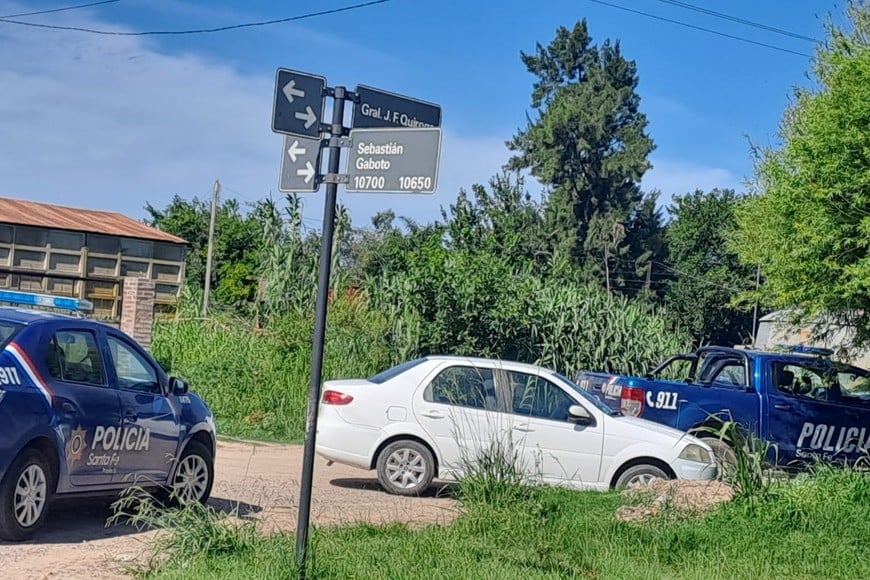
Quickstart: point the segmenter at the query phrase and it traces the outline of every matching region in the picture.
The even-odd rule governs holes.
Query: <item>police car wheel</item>
[[[173,503],[206,502],[210,496],[214,478],[214,459],[209,449],[203,444],[198,441],[191,441],[184,450],[174,474],[172,484]]]
[[[737,461],[735,451],[727,442],[715,437],[701,437],[700,439],[709,445],[713,451],[719,474],[720,479],[724,478],[730,475],[736,468]]]
[[[46,516],[54,486],[54,477],[48,462],[42,453],[34,449],[26,449],[12,464],[0,486],[0,538],[13,541],[20,541],[30,538],[42,525]]]

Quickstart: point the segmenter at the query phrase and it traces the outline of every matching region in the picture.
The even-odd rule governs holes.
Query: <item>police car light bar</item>
[[[15,291],[8,291],[0,290],[0,302],[32,306],[37,306],[61,309],[75,311],[92,311],[93,305],[90,301],[75,298],[61,297],[43,294]]]
[[[818,347],[814,347],[803,345],[777,345],[778,349],[793,353],[813,355],[825,357],[829,357],[834,354],[834,350]]]

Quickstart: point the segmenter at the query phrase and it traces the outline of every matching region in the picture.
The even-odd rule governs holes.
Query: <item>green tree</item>
[[[689,332],[697,344],[741,344],[752,335],[752,313],[745,308],[736,307],[731,303],[739,294],[754,287],[755,269],[740,262],[736,253],[728,248],[727,241],[736,226],[734,211],[739,199],[733,190],[715,189],[707,193],[697,190],[689,194],[674,196],[668,211],[673,217],[666,230],[669,255],[671,279],[667,284],[666,303],[670,314],[678,325]]]
[[[263,233],[264,227],[259,209],[245,214],[235,199],[226,199],[219,205],[216,216],[212,278],[213,297],[218,304],[243,309],[253,300],[257,284],[255,275],[264,243]],[[149,203],[145,208],[150,216],[148,224],[185,239],[188,243],[185,284],[191,287],[200,288],[204,287],[210,214],[210,202],[196,197],[188,201],[176,195],[164,209],[157,209]]]
[[[531,101],[536,116],[506,144],[515,153],[507,167],[516,170],[526,169],[550,190],[545,205],[545,232],[554,256],[605,274],[598,277],[603,283],[611,266],[610,260],[637,262],[646,250],[635,256],[639,246],[629,235],[640,235],[641,231],[630,227],[631,218],[644,203],[639,182],[650,165],[647,158],[655,146],[646,132],[647,118],[639,109],[640,98],[636,91],[638,80],[636,65],[622,56],[619,43],[606,40],[600,47],[593,44],[583,19],[570,30],[560,26],[553,41],[547,47],[537,44],[535,54],[520,53],[529,72],[536,76]]]
[[[870,8],[865,0],[851,0],[846,10],[848,23],[842,28],[829,23],[828,41],[817,50],[812,66],[815,88],[795,90],[795,99],[782,118],[780,129],[781,147],[757,149],[753,194],[737,211],[739,228],[733,244],[745,264],[760,264],[764,281],[760,295],[769,306],[792,310],[797,319],[823,318],[855,329],[854,345],[870,343],[870,155]]]

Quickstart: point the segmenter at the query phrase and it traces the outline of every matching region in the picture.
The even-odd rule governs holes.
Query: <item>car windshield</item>
[[[381,384],[418,365],[425,361],[425,358],[420,358],[408,361],[407,361],[390,368],[369,378],[368,381],[377,384]]]
[[[612,416],[616,416],[620,414],[619,412],[591,395],[584,389],[571,380],[560,373],[554,371],[554,375],[563,381],[586,400],[595,406],[600,410],[605,413]]]
[[[0,348],[4,347],[13,337],[21,327],[21,325],[16,323],[0,320]]]

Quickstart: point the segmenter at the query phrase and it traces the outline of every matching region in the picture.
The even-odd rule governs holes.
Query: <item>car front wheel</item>
[[[183,503],[196,502],[205,503],[210,496],[214,479],[214,461],[213,456],[207,446],[195,440],[189,442],[180,459],[172,481],[172,492],[174,503]]]
[[[671,479],[671,477],[662,469],[654,465],[645,464],[641,464],[630,467],[621,473],[615,484],[615,489],[622,489],[647,485],[656,479]]]
[[[54,487],[53,473],[48,462],[42,453],[34,449],[25,449],[12,464],[0,486],[0,538],[12,541],[21,541],[30,538],[42,525],[46,516]]]
[[[435,475],[435,461],[433,455],[425,445],[413,440],[400,440],[389,444],[381,452],[378,457],[376,466],[379,483],[387,492],[398,495],[409,496],[419,495],[429,487]]]

